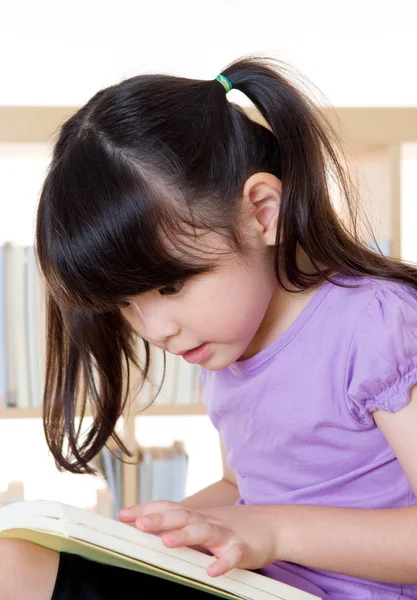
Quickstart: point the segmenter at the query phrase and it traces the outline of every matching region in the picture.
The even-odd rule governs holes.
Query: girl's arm
[[[277,560],[297,563],[305,566],[376,581],[405,584],[417,584],[417,507],[374,510],[334,508],[302,505],[267,507],[271,512],[271,520],[275,511],[277,527]]]
[[[239,494],[236,485],[225,479],[223,479],[201,490],[195,494],[184,499],[180,504],[188,508],[197,509],[207,508],[232,505],[236,502],[239,497]]]
[[[282,506],[269,508],[277,511],[277,533],[282,545],[282,554],[281,559],[311,567],[384,582],[417,584],[417,507],[375,510],[330,508],[314,506]],[[374,420],[395,453],[407,477],[413,492],[417,496],[417,386],[411,389],[410,403],[396,413],[380,410],[374,411]]]

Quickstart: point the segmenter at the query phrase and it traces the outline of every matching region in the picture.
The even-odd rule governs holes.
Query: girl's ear
[[[252,223],[258,235],[260,235],[266,246],[274,246],[276,242],[276,231],[280,205],[282,184],[278,178],[269,173],[255,173],[246,182],[243,191],[244,198],[249,204]]]

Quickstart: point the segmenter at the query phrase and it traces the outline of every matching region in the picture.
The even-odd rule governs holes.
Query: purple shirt
[[[354,279],[338,276],[335,280],[357,284],[356,288],[345,288],[326,282],[290,327],[276,340],[251,358],[236,362],[219,371],[201,370],[208,414],[228,449],[227,461],[236,474],[241,504],[308,504],[338,507],[375,508],[404,507],[417,504],[417,500],[392,450],[373,420],[372,412],[378,408],[394,412],[408,404],[410,387],[417,383],[417,294],[404,285],[372,279]],[[264,574],[324,598],[347,600],[417,598],[417,586],[378,583],[308,568],[280,561],[263,569]]]

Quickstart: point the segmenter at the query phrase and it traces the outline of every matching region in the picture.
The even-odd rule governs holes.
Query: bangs
[[[139,170],[133,162],[114,160],[93,140],[83,140],[65,160],[65,169],[62,158],[47,175],[42,191],[37,216],[37,253],[49,292],[60,305],[96,312],[108,312],[116,309],[126,297],[137,295],[214,269],[231,250],[224,251],[217,245],[208,251],[206,234],[215,230],[205,224],[201,214],[195,214],[186,198],[170,185],[155,185],[161,178]]]

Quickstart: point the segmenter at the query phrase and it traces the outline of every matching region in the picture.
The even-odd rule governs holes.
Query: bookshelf
[[[129,450],[135,450],[137,443],[135,432],[135,421],[142,416],[150,417],[167,417],[202,416],[206,414],[205,406],[202,401],[190,404],[169,404],[161,405],[155,402],[149,406],[144,406],[135,401],[128,404],[128,409],[122,417],[124,421],[123,427],[119,435]],[[137,503],[138,479],[138,468],[137,464],[129,464],[133,459],[125,457],[126,462],[122,463],[123,477],[123,501],[126,506]],[[0,409],[0,419],[42,419],[42,406],[18,407],[8,407],[2,406]],[[85,415],[86,417],[91,416],[91,411],[87,409]]]
[[[138,476],[139,466],[136,458],[137,444],[135,432],[136,419],[142,416],[153,417],[195,416],[207,414],[202,399],[202,392],[198,365],[188,365],[181,357],[171,355],[167,360],[167,369],[164,384],[159,395],[155,398],[163,373],[163,354],[161,350],[151,346],[151,361],[148,379],[137,397],[139,372],[133,367],[128,402],[116,429],[127,448],[133,453],[133,459],[123,455],[123,461],[117,469],[118,473],[122,470],[122,491],[123,505],[131,505],[138,502]],[[0,347],[0,355],[5,357],[8,366],[6,372],[18,364],[20,370],[24,369],[33,376],[32,371],[37,371],[37,385],[32,389],[21,393],[24,386],[20,386],[19,373],[13,373],[14,379],[10,382],[6,374],[6,380],[0,388],[0,419],[42,419],[43,411],[40,401],[43,393],[41,372],[44,360],[44,344],[40,345],[41,353],[34,362],[27,358],[22,360],[12,340],[6,337],[7,344]],[[5,313],[5,321],[11,320],[14,326],[8,328],[8,335],[23,337],[22,345],[24,349],[30,338],[41,338],[44,324],[44,311],[38,311],[36,321],[31,321],[32,332],[28,332],[29,322],[22,323],[13,312],[15,303],[10,302],[11,311]],[[0,283],[0,294],[7,295],[10,279],[21,266],[10,262],[10,268],[2,273],[7,276]],[[36,289],[36,294],[42,294],[40,286],[25,284],[25,299],[26,309],[29,313],[31,302],[36,302],[27,292]],[[93,413],[87,405],[84,417],[91,417]],[[19,246],[9,245],[8,251],[12,253],[15,248],[21,251]],[[7,406],[8,402],[16,402],[18,406]],[[32,276],[39,278],[38,272],[32,272]],[[141,351],[138,344],[139,361],[141,359]]]
[[[362,176],[369,190],[379,203],[379,212],[385,216],[377,232],[379,239],[387,243],[392,255],[400,257],[401,245],[400,215],[401,205],[401,183],[400,178],[401,144],[405,142],[417,142],[417,108],[411,107],[398,108],[348,107],[338,107],[330,109],[323,107],[322,111],[351,148],[362,170]],[[65,106],[0,106],[0,143],[25,144],[29,143],[52,144],[60,125],[76,111],[79,107]],[[133,402],[125,417],[123,440],[128,448],[133,448],[135,443],[135,420],[143,415],[156,417],[169,416],[205,415],[205,408],[202,402],[192,404],[154,404],[145,409]],[[123,473],[124,485],[123,493],[125,505],[135,504],[137,497],[137,468],[128,464],[123,464]],[[37,405],[15,408],[0,407],[0,419],[41,419],[43,409]],[[245,107],[249,117],[262,123],[262,118],[253,107]],[[379,187],[374,173],[379,170],[387,174],[383,187]]]
[[[0,419],[41,419],[45,355],[45,308],[44,293],[33,247],[7,242],[0,246]],[[140,374],[132,364],[128,404],[116,427],[119,436],[133,456],[119,455],[121,449],[112,447],[112,452],[104,451],[107,460],[99,456],[95,467],[106,476],[108,483],[112,482],[113,497],[116,506],[136,504],[140,492],[137,472],[147,472],[145,491],[141,496],[146,497],[150,494],[159,494],[165,479],[162,474],[160,453],[156,452],[155,467],[151,466],[155,452],[141,447],[141,454],[145,454],[149,459],[146,466],[138,462],[138,445],[135,434],[136,419],[141,416],[186,416],[205,415],[202,399],[199,366],[188,364],[180,356],[166,355],[166,377],[160,393],[156,396],[163,374],[163,351],[151,345],[150,373],[138,396]],[[165,466],[172,463],[178,467],[181,456],[185,457],[184,450],[177,445],[174,459],[168,451]],[[171,479],[174,498],[180,495],[179,488],[185,480],[179,477]],[[137,348],[139,362],[142,363],[144,347],[138,341]],[[87,406],[85,417],[91,417],[94,412]],[[123,459],[119,463],[111,452]],[[158,474],[152,475],[153,468]],[[169,489],[165,489],[168,498]]]

